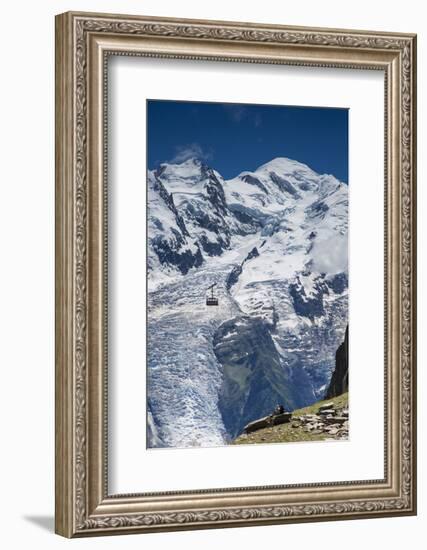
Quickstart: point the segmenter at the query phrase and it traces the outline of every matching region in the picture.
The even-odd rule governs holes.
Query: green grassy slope
[[[235,439],[231,444],[274,443],[309,441],[320,441],[326,439],[330,439],[329,435],[324,433],[318,434],[305,431],[302,426],[296,427],[292,427],[292,421],[289,423],[262,429],[247,435],[243,433]],[[292,415],[292,419],[295,419],[301,415],[308,414],[316,414],[320,406],[327,403],[334,403],[335,408],[343,408],[348,406],[348,392],[337,397],[317,402],[307,407],[293,411]]]

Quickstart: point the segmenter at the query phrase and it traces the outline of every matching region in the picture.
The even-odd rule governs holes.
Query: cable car
[[[214,288],[217,284],[215,283],[209,287],[208,288],[207,290],[209,291],[210,290],[211,292],[209,296],[209,293],[206,297],[206,305],[209,306],[218,306],[219,304],[218,299],[214,294]]]

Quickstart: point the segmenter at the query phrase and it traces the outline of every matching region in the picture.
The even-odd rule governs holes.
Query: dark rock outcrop
[[[306,208],[306,214],[307,212],[309,218],[313,219],[316,218],[320,219],[324,219],[326,213],[328,212],[329,208],[327,204],[322,200],[318,200],[310,205],[310,206]]]
[[[341,294],[344,290],[348,288],[348,275],[344,272],[335,275],[334,277],[327,281],[328,286],[337,294]]]
[[[314,281],[313,290],[310,295],[307,295],[303,284],[301,281],[299,276],[297,276],[295,281],[289,284],[289,292],[293,302],[294,309],[297,314],[308,318],[312,320],[325,314],[323,296],[329,293],[329,290],[322,277],[319,277]]]
[[[267,195],[268,195],[268,189],[263,185],[259,179],[253,176],[248,174],[249,175],[243,175],[241,179],[247,183],[251,185],[254,185],[258,187],[261,191]]]
[[[286,179],[282,177],[281,177],[274,172],[270,172],[270,176],[272,180],[278,187],[283,193],[287,193],[296,198],[301,198],[300,194],[297,191],[293,185]]]
[[[234,267],[231,271],[227,279],[226,284],[227,290],[229,291],[233,285],[237,283],[240,275],[242,274],[244,264],[248,261],[254,258],[259,256],[258,248],[254,247],[248,254],[241,264]]]
[[[168,240],[157,237],[152,240],[152,247],[162,264],[173,265],[177,267],[184,276],[191,268],[200,266],[203,262],[203,258],[198,246],[195,252],[185,248],[186,241],[178,232],[173,231],[176,239],[174,243],[171,244]]]
[[[344,342],[337,349],[335,361],[335,368],[327,391],[325,395],[325,399],[329,399],[338,396],[348,391],[348,326],[346,327]]]
[[[263,428],[284,424],[290,422],[292,416],[292,412],[285,412],[280,414],[273,414],[251,422],[244,427],[244,433],[248,434]]]

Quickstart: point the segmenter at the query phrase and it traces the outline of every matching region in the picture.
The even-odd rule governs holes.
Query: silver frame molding
[[[70,12],[56,16],[56,511],[56,533],[67,537],[238,526],[406,515],[416,514],[416,94],[416,35],[409,34],[289,27],[229,22],[186,20]],[[296,64],[302,66],[360,68],[385,71],[385,228],[386,331],[385,398],[385,479],[356,482],[310,484],[109,496],[106,473],[107,463],[106,262],[106,68],[109,55],[130,55],[250,63]]]

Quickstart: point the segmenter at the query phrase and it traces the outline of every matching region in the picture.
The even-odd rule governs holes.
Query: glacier
[[[308,405],[322,398],[332,376],[335,352],[343,340],[348,320],[348,186],[331,175],[317,173],[304,164],[287,158],[276,158],[252,172],[246,171],[227,181],[213,168],[194,158],[179,164],[164,163],[147,174],[147,222],[148,234],[147,257],[148,297],[147,376],[147,447],[184,447],[225,445],[238,435],[247,422],[270,413],[278,402],[290,410]],[[219,306],[207,307],[205,301],[207,288],[214,283]]]

